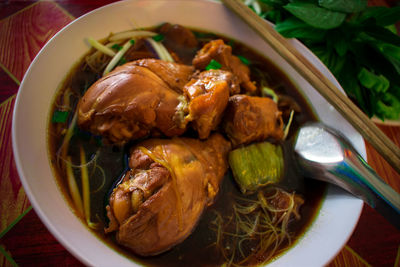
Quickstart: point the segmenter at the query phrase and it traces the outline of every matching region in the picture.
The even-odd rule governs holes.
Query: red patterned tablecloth
[[[20,182],[13,158],[11,140],[11,129],[12,113],[17,92],[24,74],[31,62],[44,44],[58,31],[76,18],[98,7],[114,2],[110,0],[63,0],[45,1],[23,0],[1,0],[0,5],[0,177],[0,266],[26,265],[33,266],[50,266],[54,265],[71,266],[81,266],[82,264],[60,245],[48,231],[31,208],[29,201]],[[400,266],[400,231],[395,228],[368,206],[364,206],[360,220],[352,236],[345,247],[330,264],[330,266]],[[400,193],[400,177],[377,153],[370,145],[366,142],[368,163],[388,182]],[[400,147],[400,127],[380,126],[383,131]],[[397,1],[389,0],[373,0],[368,3],[374,5],[394,5]]]

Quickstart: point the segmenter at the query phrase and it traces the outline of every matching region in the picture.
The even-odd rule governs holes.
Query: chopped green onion
[[[69,144],[69,142],[73,135],[74,131],[76,125],[78,112],[76,111],[69,125],[66,133],[63,140],[62,144],[60,148],[61,152],[61,159],[65,160],[67,155]]]
[[[255,11],[257,15],[261,15],[262,12],[261,7],[258,1],[253,1],[252,5],[251,3],[251,8]]]
[[[232,47],[233,48],[235,44],[235,41],[231,39],[232,40],[228,40],[230,41],[226,44]]]
[[[90,221],[90,189],[88,172],[86,164],[86,158],[85,153],[81,145],[80,148],[80,158],[82,167],[81,168],[82,191],[83,197],[83,205],[85,217],[87,222]]]
[[[244,3],[244,5],[248,6],[253,5],[251,4],[255,1],[253,0],[245,0]]]
[[[55,110],[53,114],[52,121],[54,123],[65,123],[67,121],[69,113],[70,112],[66,111]]]
[[[216,37],[216,35],[211,33],[207,33],[199,32],[194,31],[193,33],[197,39],[215,39]]]
[[[127,63],[127,61],[125,57],[123,57],[119,60],[118,65],[122,65],[126,63]]]
[[[213,59],[212,59],[208,65],[207,65],[205,69],[207,70],[216,69],[220,69],[222,66],[219,62]]]
[[[294,110],[292,110],[290,114],[290,116],[287,124],[284,130],[284,134],[283,139],[284,141],[288,135],[289,131],[293,118],[294,114]]]
[[[171,55],[162,43],[154,41],[152,38],[148,38],[146,39],[154,49],[156,53],[159,58],[160,59],[165,61],[174,62],[174,61]]]
[[[115,44],[110,47],[113,49],[119,51],[122,49],[122,46],[118,44]],[[115,56],[115,53],[114,54]]]
[[[106,67],[103,73],[103,77],[104,76],[107,74],[115,67],[126,52],[132,45],[132,44],[129,39],[124,45],[123,45],[121,50],[117,52],[115,56],[114,56]]]
[[[90,45],[99,51],[105,54],[110,56],[114,56],[115,54],[115,52],[108,47],[102,44],[96,40],[92,38],[87,38],[87,39]]]
[[[250,61],[245,57],[240,55],[237,56],[242,62],[243,63],[246,65],[249,65],[250,63]]]
[[[133,39],[130,40],[130,41],[133,46],[135,44],[135,40]]]
[[[160,34],[156,35],[152,37],[154,41],[155,40],[156,42],[160,42],[164,40],[165,36],[163,34]]]
[[[77,185],[75,176],[74,176],[71,164],[70,165],[71,159],[69,155],[67,158],[66,170],[67,174],[67,180],[71,197],[76,208],[80,216],[84,215],[84,212],[83,205],[80,193]]]
[[[278,102],[278,96],[271,88],[264,86],[263,85],[261,92],[263,97],[267,96],[271,96],[273,101],[276,103]]]
[[[87,223],[90,228],[95,229],[99,229],[100,225],[99,223],[93,223],[91,220],[90,199],[90,187],[89,178],[86,159],[85,152],[82,147],[83,146],[80,146],[80,150],[81,170],[82,189],[83,199],[83,205],[84,215]]]
[[[119,41],[127,39],[132,39],[142,37],[148,37],[157,35],[156,33],[148,31],[140,31],[136,30],[134,31],[130,31],[120,32],[115,34],[110,37],[109,36],[109,41]]]

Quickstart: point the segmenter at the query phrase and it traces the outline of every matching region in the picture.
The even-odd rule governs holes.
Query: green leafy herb
[[[360,38],[365,38],[362,40],[370,43],[376,41],[389,43],[395,45],[400,46],[400,36],[398,36],[394,34],[389,30],[383,27],[378,26],[374,25],[365,25],[361,30],[363,31],[360,36]]]
[[[262,9],[261,16],[276,24],[275,29],[284,36],[288,38],[297,38],[313,51],[330,70],[337,79],[349,97],[369,116],[376,116],[382,119],[400,119],[400,37],[397,33],[393,24],[400,22],[400,6],[391,8],[385,7],[367,7],[367,0],[253,0],[258,1]]]
[[[399,120],[400,118],[399,113],[400,115],[400,100],[395,96],[390,93],[386,93],[381,100],[378,101],[376,105],[377,105],[376,110],[376,115],[383,120],[386,118],[388,119],[395,120]]]
[[[122,48],[122,46],[118,44],[115,44],[111,46],[111,48],[117,51],[120,51]]]
[[[359,12],[365,9],[367,5],[367,0],[320,0],[318,1],[320,6],[333,11],[338,11],[348,13]]]
[[[332,11],[324,8],[312,3],[292,2],[283,7],[293,15],[306,23],[316,28],[323,29],[331,29],[337,27],[343,23],[346,17],[346,14],[341,12]]]
[[[222,66],[219,62],[213,59],[212,59],[208,65],[207,65],[205,69],[207,70],[216,69],[220,69]]]
[[[135,40],[131,39],[130,42],[133,46],[135,44]]]
[[[165,36],[163,34],[160,34],[153,36],[152,39],[157,42],[160,42],[164,40]]]
[[[310,40],[317,41],[322,41],[325,37],[327,30],[314,28],[303,21],[295,17],[290,17],[280,22],[277,23],[275,29],[284,36],[288,38],[297,38]]]
[[[399,74],[400,72],[400,47],[385,43],[378,43],[376,46],[381,52],[393,65]]]
[[[364,22],[369,19],[373,19],[374,20],[376,25],[383,26],[387,26],[392,25],[399,21],[400,19],[400,6],[391,8],[386,7],[382,7],[378,6],[380,7],[368,7],[361,15],[359,19],[359,22]]]
[[[357,77],[359,81],[364,87],[369,89],[375,91],[375,93],[386,93],[390,85],[389,81],[383,76],[381,75],[376,75],[364,68],[362,68]]]
[[[65,123],[67,121],[69,113],[70,112],[66,111],[55,110],[53,114],[52,121],[54,123]]]

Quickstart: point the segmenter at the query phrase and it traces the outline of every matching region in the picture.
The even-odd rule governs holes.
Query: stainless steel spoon
[[[294,140],[294,154],[300,170],[308,177],[334,184],[346,190],[361,199],[375,209],[400,230],[400,195],[387,184],[382,179],[366,162],[356,151],[347,139],[337,131],[321,123],[311,123],[301,127],[297,133]]]

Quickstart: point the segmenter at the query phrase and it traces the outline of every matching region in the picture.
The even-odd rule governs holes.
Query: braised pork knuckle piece
[[[256,91],[256,86],[250,79],[250,69],[244,64],[241,61],[237,56],[232,55],[232,48],[228,45],[225,44],[223,40],[219,39],[211,41],[205,45],[197,53],[192,62],[193,66],[197,69],[205,69],[207,65],[212,61],[210,60],[215,60],[221,64],[221,69],[229,71],[233,73],[244,92],[252,93]],[[231,91],[231,95],[240,93],[240,88],[239,90]]]
[[[220,184],[228,167],[226,158],[231,144],[218,134],[214,134],[207,140],[203,142],[197,139],[185,138],[161,139],[149,139],[139,144],[133,148],[130,158],[130,165],[131,169],[125,176],[124,180],[112,193],[107,211],[110,222],[106,232],[117,231],[117,241],[137,254],[144,256],[154,255],[164,252],[185,239],[194,229],[202,213],[207,206],[211,205],[219,191]]]
[[[272,99],[265,97],[258,97],[243,95],[230,96],[228,106],[225,113],[226,114],[223,120],[223,127],[225,132],[231,141],[234,147],[243,144],[248,144],[257,141],[262,141],[270,137],[280,141],[283,137],[283,126],[282,114],[277,105]]]
[[[183,91],[188,103],[187,112],[188,114],[183,121],[183,123],[192,122],[192,126],[198,133],[200,139],[205,139],[210,135],[211,131],[216,130],[221,120],[224,111],[228,103],[230,88],[238,86],[231,72],[220,70],[210,70],[208,71],[203,71],[184,86]]]
[[[159,132],[167,136],[181,135],[186,130],[179,127],[174,118],[176,108],[180,102],[179,98],[181,89],[189,80],[193,72],[193,67],[154,59],[144,59],[124,64],[97,81],[89,88],[78,104],[78,125],[83,128],[95,134],[101,135],[111,142],[122,144],[130,140],[144,137]]]

